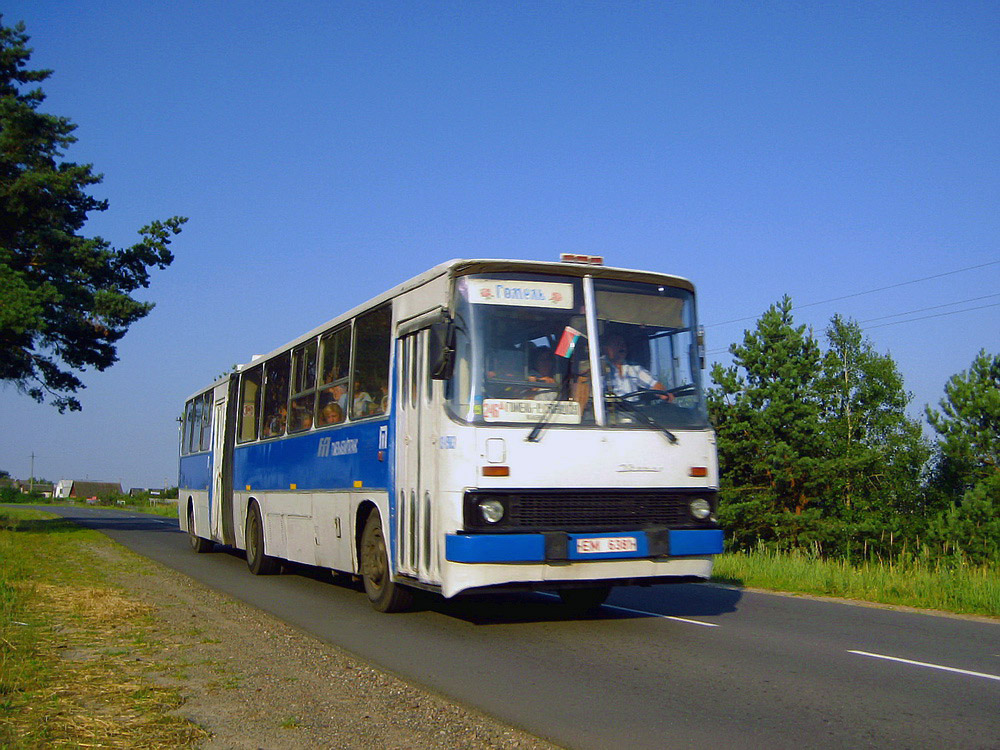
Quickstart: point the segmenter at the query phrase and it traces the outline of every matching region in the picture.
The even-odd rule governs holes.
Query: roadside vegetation
[[[1000,355],[980,351],[968,369],[949,378],[938,409],[927,407],[924,414],[936,440],[927,440],[922,423],[906,413],[911,399],[892,356],[876,352],[858,324],[835,314],[821,339],[803,325],[794,325],[792,301],[787,296],[766,311],[739,344],[731,345],[732,366],[715,365],[707,398],[717,433],[720,469],[719,523],[725,528],[728,553],[718,560],[718,576],[752,586],[998,616],[1000,611]]]
[[[150,681],[149,662],[157,653],[147,607],[108,583],[108,562],[95,552],[114,544],[100,533],[83,529],[53,515],[23,508],[0,508],[0,657],[0,748],[68,747],[173,748],[193,746],[207,737],[205,730],[170,713],[182,703],[177,690]],[[141,565],[137,558],[128,562],[141,575]]]
[[[12,487],[0,487],[0,503],[30,505],[86,505],[116,508],[133,512],[147,513],[167,517],[177,518],[176,487],[173,491],[173,498],[167,496],[154,496],[147,492],[139,493],[135,495],[117,494],[102,495],[92,500],[60,498],[47,498],[38,493],[23,493]]]
[[[893,560],[853,560],[825,558],[813,552],[794,551],[782,552],[763,547],[750,552],[727,553],[716,558],[713,580],[719,583],[801,594],[838,597],[848,599],[965,614],[1000,617],[1000,572],[995,565],[972,565],[959,560],[948,562],[902,556]]]

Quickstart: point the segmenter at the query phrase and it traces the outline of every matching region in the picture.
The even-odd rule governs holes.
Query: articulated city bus
[[[567,606],[585,610],[602,604],[613,586],[706,579],[723,541],[715,517],[718,482],[716,448],[702,391],[703,341],[697,325],[693,284],[677,276],[608,267],[592,256],[564,256],[564,261],[453,260],[435,267],[223,377],[187,400],[181,426],[179,517],[195,551],[208,552],[216,542],[244,551],[253,574],[275,573],[286,560],[359,575],[372,605],[381,612],[405,609],[417,588],[451,597],[464,592],[536,590],[558,593]]]

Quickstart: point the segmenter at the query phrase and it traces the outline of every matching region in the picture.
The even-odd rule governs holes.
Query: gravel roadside
[[[211,749],[388,748],[485,748],[539,750],[556,746],[403,681],[308,635],[251,606],[210,589],[183,575],[144,559],[142,575],[130,575],[118,564],[112,582],[152,609],[150,637],[160,646],[146,673],[155,683],[178,689],[185,701],[175,713],[202,726],[212,736],[202,747]],[[127,551],[116,547],[102,554],[129,555]]]

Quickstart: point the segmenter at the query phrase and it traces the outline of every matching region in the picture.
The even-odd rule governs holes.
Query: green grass
[[[140,498],[133,498],[126,495],[114,500],[100,500],[92,507],[99,507],[130,511],[168,517],[178,517],[176,500],[150,501]],[[73,507],[87,506],[86,501],[61,498],[45,498],[38,495],[24,495],[20,493],[8,491],[0,494],[0,504],[27,505],[45,506],[50,505]],[[123,504],[117,503],[120,498]]]
[[[916,559],[893,562],[868,561],[857,563],[821,559],[807,553],[758,550],[750,553],[728,553],[716,558],[713,580],[722,583],[734,583],[742,586],[805,594],[822,595],[958,613],[1000,617],[1000,571],[994,566],[977,567],[964,564],[928,563]]]
[[[177,691],[150,683],[142,663],[133,657],[149,648],[152,623],[146,606],[106,582],[116,567],[134,569],[136,558],[100,554],[114,544],[98,532],[83,529],[52,515],[25,508],[0,508],[0,748],[68,747],[169,748],[190,746],[205,738],[205,731],[171,714],[181,701]]]

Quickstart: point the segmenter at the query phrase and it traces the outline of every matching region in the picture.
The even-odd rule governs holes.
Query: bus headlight
[[[497,523],[503,518],[504,512],[504,506],[500,501],[493,499],[486,499],[479,502],[479,509],[484,520],[488,523],[493,524]]]
[[[703,520],[707,518],[711,515],[711,507],[709,502],[703,498],[695,498],[690,503],[689,507],[691,515],[698,520]]]

